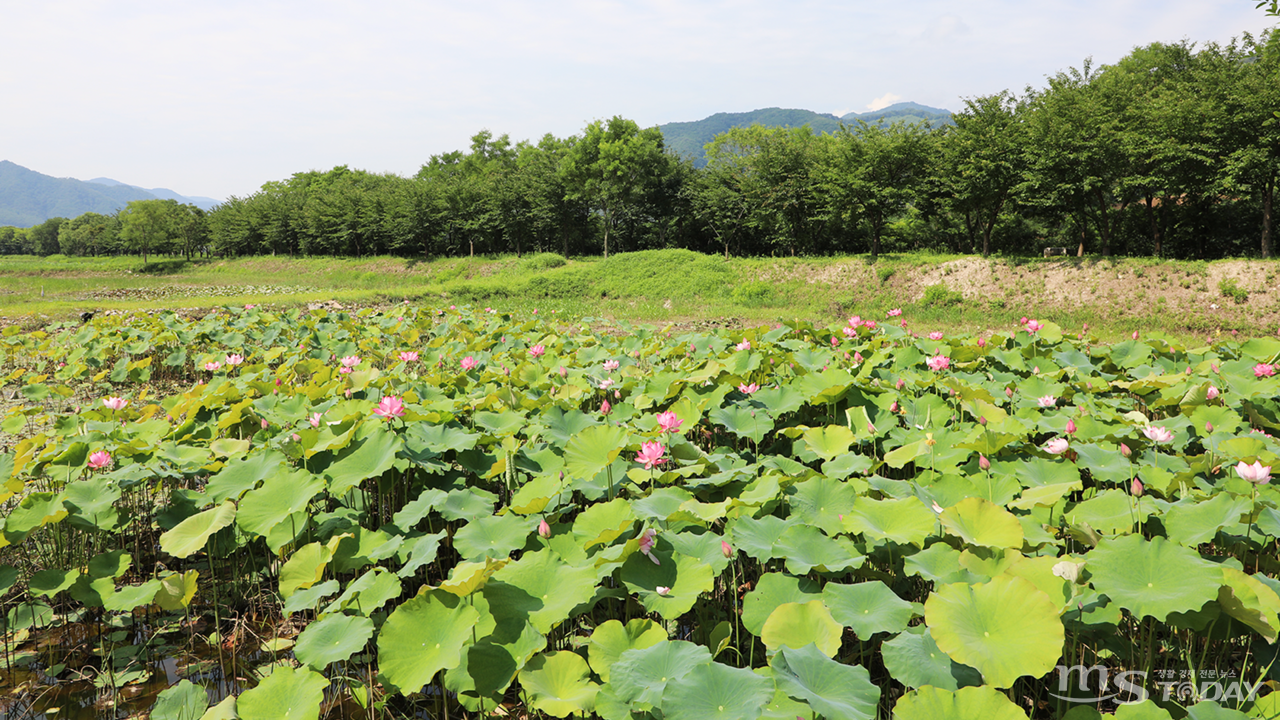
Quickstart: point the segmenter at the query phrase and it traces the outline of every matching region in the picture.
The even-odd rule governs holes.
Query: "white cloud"
[[[887,107],[904,99],[902,96],[892,93],[887,93],[871,101],[867,106],[867,111],[875,111]]]

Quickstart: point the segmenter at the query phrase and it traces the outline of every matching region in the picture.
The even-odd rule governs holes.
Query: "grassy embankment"
[[[1159,330],[1182,336],[1275,334],[1280,323],[1280,263],[1273,261],[1194,262],[1095,258],[1050,260],[914,254],[883,256],[873,264],[867,257],[722,259],[674,249],[568,260],[552,254],[488,258],[403,259],[259,258],[186,261],[161,259],[145,265],[137,258],[6,257],[0,265],[0,318],[28,326],[84,313],[143,309],[193,309],[248,303],[286,306],[334,300],[345,306],[375,305],[402,300],[488,305],[501,310],[536,308],[577,316],[649,322],[754,324],[798,317],[825,324],[855,314],[882,320],[889,309],[901,307],[919,330],[951,328],[973,331],[1006,328],[1023,316],[1050,318],[1069,330],[1087,323],[1102,338]]]

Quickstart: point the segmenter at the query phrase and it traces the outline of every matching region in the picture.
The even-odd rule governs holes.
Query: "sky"
[[[0,0],[0,157],[44,174],[85,180],[98,177],[218,199],[252,194],[265,182],[338,165],[410,176],[433,155],[468,147],[470,137],[484,128],[517,141],[577,134],[591,121],[620,115],[648,126],[770,106],[836,113],[877,109],[902,99],[957,111],[965,98],[1044,85],[1046,77],[1093,58],[1095,64],[1111,63],[1150,42],[1227,42],[1244,32],[1257,33],[1276,24],[1249,0],[977,0],[967,2],[834,0],[539,0],[450,0],[152,2],[148,0]]]

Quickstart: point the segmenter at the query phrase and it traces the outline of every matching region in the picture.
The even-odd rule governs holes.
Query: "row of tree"
[[[1066,245],[1079,252],[1208,258],[1272,253],[1273,215],[1280,156],[1280,31],[1256,40],[1248,35],[1228,45],[1154,44],[1137,49],[1112,66],[1074,68],[1051,77],[1045,87],[968,99],[950,127],[896,124],[847,126],[832,134],[815,134],[804,128],[735,127],[708,145],[706,167],[697,168],[666,150],[660,131],[619,117],[589,124],[580,135],[518,143],[483,130],[466,150],[434,156],[411,178],[348,169],[299,173],[246,197],[233,197],[208,214],[170,201],[135,201],[114,217],[91,214],[22,231],[0,228],[0,252],[91,254],[130,252],[320,255],[439,255],[539,251],[576,255],[668,247],[743,255],[850,253],[929,248],[972,252],[1039,253],[1044,245]]]

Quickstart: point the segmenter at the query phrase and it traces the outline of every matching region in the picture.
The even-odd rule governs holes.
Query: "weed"
[[[882,266],[877,268],[876,271],[877,276],[881,284],[883,284],[889,280],[896,272],[895,268]]]
[[[1243,289],[1239,287],[1235,278],[1224,278],[1218,283],[1218,288],[1222,296],[1232,298],[1236,304],[1243,304],[1249,300],[1249,293]]]
[[[927,307],[940,308],[962,305],[964,299],[962,293],[950,290],[944,282],[926,287],[921,304]]]

